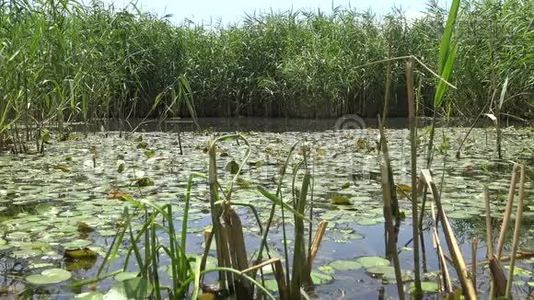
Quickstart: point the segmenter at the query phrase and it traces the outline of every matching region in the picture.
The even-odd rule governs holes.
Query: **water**
[[[158,204],[172,203],[176,216],[177,231],[181,228],[184,188],[190,171],[207,173],[207,155],[204,151],[210,135],[220,135],[215,131],[181,133],[183,155],[179,155],[177,133],[154,132],[120,137],[117,132],[71,135],[72,140],[48,144],[43,155],[0,156],[0,200],[3,206],[0,228],[2,235],[0,267],[4,295],[14,296],[21,293],[47,295],[53,298],[70,298],[74,295],[89,290],[88,286],[73,289],[68,285],[74,281],[94,277],[116,230],[116,224],[126,203],[108,197],[110,191],[119,190]],[[300,140],[310,147],[314,182],[314,218],[329,220],[327,233],[314,264],[316,271],[336,260],[353,260],[362,256],[384,256],[384,233],[381,186],[377,180],[379,156],[376,149],[378,131],[374,130],[323,131],[332,122],[316,123],[301,123],[300,129],[313,132],[287,132],[296,125],[287,123],[274,125],[256,124],[273,132],[248,132],[244,134],[251,144],[252,152],[233,197],[234,201],[251,203],[258,209],[261,221],[265,224],[271,203],[253,188],[260,183],[273,193],[280,169],[292,144]],[[504,131],[503,147],[506,159],[500,161],[495,159],[493,129],[475,129],[467,143],[461,159],[454,158],[454,151],[467,129],[445,128],[437,131],[437,149],[433,168],[435,180],[439,182],[445,170],[443,196],[444,208],[450,217],[466,262],[471,261],[471,239],[476,236],[481,240],[477,255],[480,261],[485,255],[485,232],[483,186],[487,185],[490,191],[496,233],[504,205],[513,160],[523,160],[531,168],[533,160],[533,133],[531,129],[508,129]],[[375,299],[380,295],[396,298],[396,288],[393,282],[373,277],[363,269],[345,272],[333,271],[333,281],[316,287],[314,293],[322,299]],[[210,223],[207,182],[195,180],[190,218],[187,253],[199,255],[203,248],[202,232]],[[387,131],[396,183],[409,184],[409,146],[406,129]],[[72,279],[61,284],[37,288],[26,283],[23,277],[42,271],[37,263],[72,270]],[[99,256],[94,263],[82,266],[69,264],[63,257],[64,244],[77,239],[89,240]],[[413,266],[411,243],[410,202],[401,198],[400,203],[406,218],[401,225],[398,241],[402,269],[409,273]],[[534,220],[534,200],[532,196],[532,169],[528,171],[525,216],[520,249],[524,251],[534,251],[534,232],[528,224]],[[229,141],[220,148],[218,162],[223,186],[232,176],[223,170],[230,160],[240,161],[245,152],[244,145]],[[237,208],[244,225],[249,256],[258,248],[259,238],[255,219],[247,208]],[[532,297],[532,260],[525,260],[518,263],[527,272],[516,277],[514,292],[518,298]],[[433,280],[438,266],[430,235],[431,218],[425,218],[426,279]],[[280,217],[278,213],[271,230],[269,246],[279,254],[283,254]],[[488,289],[487,269],[480,268],[477,276],[480,295],[484,296]],[[345,195],[352,205],[332,205],[329,200],[333,194]],[[95,289],[105,294],[116,282],[111,278],[99,282]],[[135,178],[147,177],[154,181],[154,186],[139,188],[133,186]],[[79,232],[77,226],[81,221],[95,230],[85,235]],[[105,272],[122,268],[123,260],[119,257]],[[425,139],[419,145],[419,166],[423,165]],[[285,195],[291,195],[291,179],[288,175],[283,190]],[[228,132],[244,124],[229,123],[232,127],[214,127]],[[169,261],[161,260],[162,275]],[[290,163],[296,164],[303,156],[297,155]],[[118,173],[119,164],[125,164],[124,172]],[[140,135],[147,148],[140,148]],[[292,236],[293,228],[288,224],[288,235]],[[295,181],[300,184],[301,174]],[[129,270],[136,270],[132,263]]]

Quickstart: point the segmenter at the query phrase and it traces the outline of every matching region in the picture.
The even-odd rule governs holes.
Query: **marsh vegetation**
[[[237,26],[201,26],[187,22],[178,26],[163,18],[133,10],[114,10],[95,0],[86,6],[70,0],[0,1],[0,261],[2,296],[28,298],[129,299],[320,299],[431,298],[534,298],[533,190],[534,132],[531,126],[534,79],[534,9],[532,1],[452,1],[449,11],[430,1],[424,16],[409,20],[400,9],[379,19],[371,13],[338,8],[330,16],[320,12],[290,12],[248,16]],[[203,126],[205,116],[332,117],[355,113],[376,119],[377,128],[314,130],[266,132],[241,129],[241,134]],[[391,117],[407,117],[405,129],[390,129]],[[181,131],[184,116],[191,117],[193,130]],[[462,119],[467,127],[450,127],[451,116]],[[156,132],[141,132],[148,121],[156,124]],[[165,124],[173,124],[179,131],[164,132]],[[105,130],[117,122],[117,131]],[[485,118],[487,127],[478,127]]]

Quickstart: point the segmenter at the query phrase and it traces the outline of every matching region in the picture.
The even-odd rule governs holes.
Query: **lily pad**
[[[436,282],[428,281],[422,281],[421,284],[421,288],[424,293],[435,293],[439,291],[439,286]],[[415,291],[415,287],[413,285],[410,289],[410,293],[412,293]]]
[[[270,280],[265,280],[264,285],[264,287],[268,290],[272,292],[274,292],[278,291],[278,288],[277,281],[273,279],[268,279]]]
[[[350,260],[336,260],[327,265],[331,267],[336,271],[343,271],[356,270],[362,268],[362,265],[356,261]]]
[[[372,267],[381,266],[387,266],[391,263],[386,259],[381,257],[375,256],[367,256],[365,257],[360,257],[355,261],[357,262],[363,267],[367,269]]]
[[[134,183],[135,186],[139,187],[143,187],[152,186],[154,185],[154,181],[151,179],[147,177],[141,177],[143,178],[136,179]]]
[[[331,204],[338,205],[350,205],[351,203],[349,197],[345,195],[335,194],[330,199]]]
[[[312,271],[310,275],[311,275],[312,282],[317,285],[320,285],[328,283],[332,281],[333,280],[333,276],[329,274],[327,274],[320,272],[316,271]]]
[[[82,249],[71,249],[65,250],[64,257],[70,259],[90,259],[95,258],[97,257],[97,253],[92,250],[88,248],[84,248]]]
[[[65,270],[57,268],[50,269],[42,270],[41,274],[34,274],[25,277],[26,281],[30,283],[35,285],[39,285],[56,284],[67,280],[71,278],[71,273]]]
[[[93,243],[92,242],[88,240],[78,239],[63,244],[64,249],[67,250],[72,250],[81,249],[86,247]]]

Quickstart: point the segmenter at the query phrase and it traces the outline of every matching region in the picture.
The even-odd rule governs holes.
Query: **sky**
[[[195,0],[137,0],[137,7],[146,12],[154,13],[160,17],[170,13],[173,16],[169,19],[174,23],[179,24],[186,18],[198,24],[214,24],[220,21],[224,24],[234,23],[238,22],[247,14],[275,11],[300,10],[315,10],[319,9],[325,12],[331,12],[333,7],[341,6],[344,7],[350,7],[365,10],[370,9],[379,15],[382,15],[390,11],[393,6],[400,7],[406,12],[408,17],[414,17],[421,14],[425,7],[428,0],[311,0]],[[129,0],[104,0],[105,3],[113,3],[116,8],[122,8],[132,1]],[[446,0],[440,0],[439,4],[445,4]]]

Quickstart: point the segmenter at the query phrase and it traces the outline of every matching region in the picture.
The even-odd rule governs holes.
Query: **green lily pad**
[[[378,266],[374,266],[366,268],[366,271],[371,274],[378,275],[383,275],[387,277],[391,275],[395,276],[395,270],[392,266],[386,265],[376,265]]]
[[[42,254],[42,251],[33,249],[23,249],[15,251],[12,253],[13,257],[21,259],[26,259],[32,257],[38,256]]]
[[[64,249],[67,250],[71,250],[82,249],[92,244],[92,242],[88,240],[78,239],[63,244]]]
[[[56,284],[67,280],[71,278],[71,273],[65,270],[57,268],[53,268],[51,269],[47,269],[41,272],[41,274],[34,274],[25,277],[26,281],[30,283],[35,285],[39,285]]]
[[[264,287],[268,290],[272,292],[274,292],[278,291],[278,286],[277,281],[273,279],[268,279],[270,280],[265,280],[264,285]]]
[[[422,281],[421,284],[421,288],[424,293],[435,293],[439,291],[439,286],[436,282],[428,281]],[[415,287],[413,285],[410,289],[410,293],[412,293],[415,291]]]
[[[529,282],[527,284],[529,285],[527,286],[534,287],[534,281]]]
[[[147,177],[142,177],[144,178],[140,178],[136,180],[135,179],[134,185],[138,187],[143,187],[152,186],[154,185],[154,181],[151,179]]]
[[[360,257],[355,261],[357,262],[363,267],[367,269],[372,267],[381,266],[387,266],[391,263],[386,259],[381,257],[375,256],[368,256],[366,257]]]
[[[338,205],[350,205],[351,203],[351,202],[348,196],[345,195],[335,194],[330,199],[331,204]]]
[[[82,249],[75,249],[71,250],[69,249],[65,250],[64,256],[68,259],[89,259],[96,258],[98,254],[94,251],[88,248],[84,248]]]
[[[317,285],[320,285],[325,284],[332,281],[333,280],[333,276],[329,274],[327,274],[320,272],[316,271],[312,271],[310,275],[311,275],[312,282]]]
[[[350,260],[337,260],[328,264],[328,266],[332,267],[335,271],[343,271],[356,270],[362,268],[362,265],[356,261]]]

